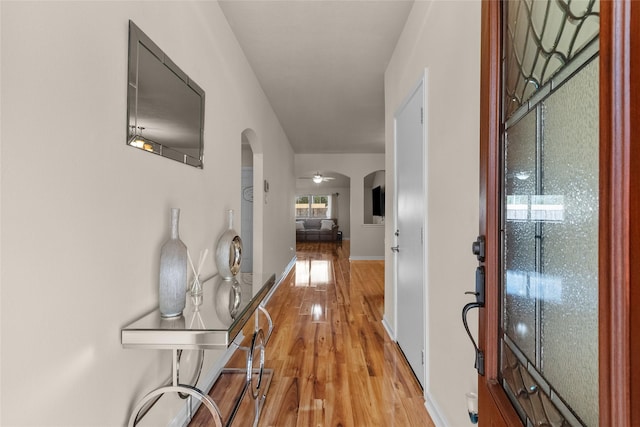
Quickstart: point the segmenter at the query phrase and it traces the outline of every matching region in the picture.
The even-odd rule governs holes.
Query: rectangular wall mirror
[[[205,92],[192,80],[145,34],[133,22],[129,20],[128,110],[127,145],[199,168],[203,168],[203,148]]]

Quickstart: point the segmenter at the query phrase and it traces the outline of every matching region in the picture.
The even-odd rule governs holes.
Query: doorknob
[[[396,252],[395,253],[399,252],[399,245],[395,245],[397,246],[391,247],[392,252]],[[398,228],[396,231],[394,233],[395,236],[398,237],[400,233]]]

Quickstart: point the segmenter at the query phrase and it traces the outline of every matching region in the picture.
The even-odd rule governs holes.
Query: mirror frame
[[[128,82],[127,101],[127,145],[189,165],[203,169],[204,132],[205,91],[192,80],[137,26],[130,19],[129,24]],[[141,49],[145,49],[149,52],[200,98],[199,117],[200,128],[198,135],[198,157],[184,151],[144,136],[144,126],[141,126],[138,114],[138,106],[140,99],[138,91],[139,65],[138,60]],[[168,129],[172,124],[166,123]]]

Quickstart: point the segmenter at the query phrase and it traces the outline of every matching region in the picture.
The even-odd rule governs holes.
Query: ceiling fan
[[[323,182],[327,182],[335,179],[334,177],[324,176],[318,172],[317,172],[311,177],[302,177],[299,179],[309,179],[313,180],[314,183],[319,184]]]

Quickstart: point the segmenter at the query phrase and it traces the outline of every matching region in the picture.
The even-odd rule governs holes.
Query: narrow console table
[[[261,328],[256,327],[251,342],[251,346],[247,348],[241,347],[247,354],[245,386],[227,423],[230,424],[240,402],[246,391],[250,389],[253,400],[264,399],[262,376],[264,368],[264,350],[273,330],[273,322],[263,303],[264,299],[275,284],[275,275],[241,273],[233,280],[222,280],[218,276],[203,284],[203,293],[195,297],[187,293],[186,306],[182,315],[172,318],[162,318],[157,309],[121,329],[121,341],[124,348],[171,350],[173,354],[172,365],[172,384],[155,389],[146,395],[135,407],[130,417],[128,426],[132,427],[137,424],[140,411],[151,401],[168,392],[173,392],[197,398],[209,410],[217,427],[222,427],[222,418],[217,405],[211,398],[193,385],[181,384],[179,376],[180,357],[182,350],[197,350],[228,349],[252,315],[264,314],[268,323],[268,330],[266,335]],[[259,415],[257,408],[256,419]]]

